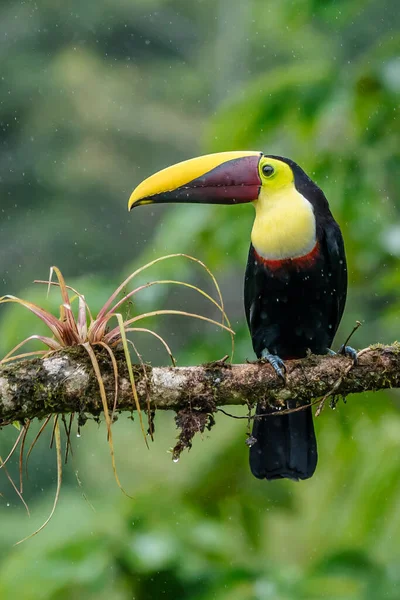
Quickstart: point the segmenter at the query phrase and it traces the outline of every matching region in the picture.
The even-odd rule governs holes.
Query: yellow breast
[[[251,236],[252,244],[260,256],[267,259],[277,260],[301,257],[309,253],[314,247],[316,243],[316,225],[314,212],[311,204],[304,196],[297,191],[293,184],[270,194],[261,188],[259,199],[254,202],[256,214]]]

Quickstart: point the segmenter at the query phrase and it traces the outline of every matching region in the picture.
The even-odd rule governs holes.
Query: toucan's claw
[[[342,354],[352,359],[355,366],[358,362],[357,351],[352,347],[350,346],[346,346],[342,345],[339,350],[339,354]]]
[[[272,354],[266,349],[264,349],[261,354],[261,360],[268,362],[273,368],[279,377],[283,379],[284,382],[286,382],[286,367],[284,362],[279,356]]]
[[[353,360],[354,365],[357,365],[358,361],[358,357],[357,352],[354,348],[350,346],[345,345],[347,346],[342,345],[337,353],[331,349],[327,347],[327,354],[331,356],[336,356],[337,354],[341,354],[350,358]]]

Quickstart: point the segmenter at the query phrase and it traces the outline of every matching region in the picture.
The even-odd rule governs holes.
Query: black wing
[[[321,242],[328,269],[331,275],[333,286],[333,295],[336,301],[332,303],[332,314],[330,320],[332,327],[332,334],[335,334],[339,326],[345,306],[347,293],[347,268],[344,244],[343,239],[339,225],[332,218],[325,227]]]
[[[255,263],[254,250],[251,243],[249,250],[247,265],[245,274],[244,289],[244,298],[245,312],[248,325],[250,332],[252,331],[251,322],[253,314],[254,316],[255,303],[257,302],[256,285]]]

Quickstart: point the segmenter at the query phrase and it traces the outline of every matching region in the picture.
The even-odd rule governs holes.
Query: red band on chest
[[[255,257],[259,263],[263,264],[270,270],[277,270],[289,268],[294,267],[298,269],[305,269],[309,268],[313,266],[319,254],[319,244],[318,240],[313,249],[307,254],[303,256],[295,258],[275,259],[268,259],[261,257],[254,248]]]

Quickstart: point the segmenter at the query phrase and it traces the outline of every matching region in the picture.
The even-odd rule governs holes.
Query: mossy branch
[[[380,389],[400,387],[400,345],[395,343],[389,346],[375,345],[360,352],[358,364],[353,366],[349,358],[342,356],[310,356],[304,359],[287,361],[287,380],[285,385],[277,377],[269,365],[257,363],[232,365],[220,363],[187,367],[167,367],[135,366],[134,373],[140,403],[145,408],[149,401],[151,409],[176,410],[191,408],[210,413],[218,406],[247,404],[262,400],[266,404],[277,407],[285,407],[287,398],[297,400],[300,405],[328,394],[342,395]],[[102,410],[98,382],[86,352],[80,347],[51,353],[48,357],[21,361],[0,367],[0,425],[27,419],[42,418],[51,413],[78,413],[98,416]],[[117,352],[119,379],[118,411],[134,411],[135,407],[124,355]],[[97,356],[111,410],[113,404],[115,384],[113,366],[107,352],[98,352]]]

